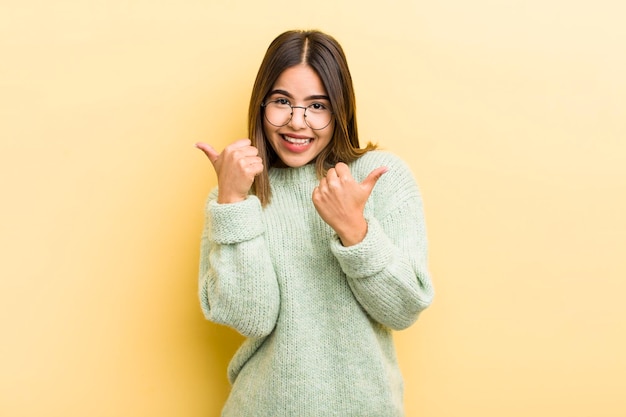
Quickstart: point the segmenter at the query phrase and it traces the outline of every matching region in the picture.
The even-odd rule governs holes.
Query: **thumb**
[[[195,144],[195,145],[198,149],[202,150],[211,162],[213,164],[215,163],[220,154],[211,146],[205,143],[200,142]]]
[[[377,182],[383,174],[388,171],[388,167],[382,166],[371,171],[369,175],[360,183],[363,188],[370,192],[372,191]]]

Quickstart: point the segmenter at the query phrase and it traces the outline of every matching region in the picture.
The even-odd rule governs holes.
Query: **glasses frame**
[[[322,130],[329,126],[332,121],[334,113],[331,109],[330,111],[329,109],[331,117],[329,119],[328,123],[324,126],[320,128],[314,128],[308,123],[307,119],[306,110],[312,105],[306,106],[296,106],[288,105],[291,109],[290,116],[284,124],[280,125],[275,124],[270,121],[266,114],[266,106],[271,103],[275,103],[281,99],[276,99],[278,100],[273,100],[261,103],[261,107],[263,110],[265,120],[273,126],[277,127],[281,127],[285,126],[290,123],[293,117],[293,109],[299,108],[304,110],[303,114],[304,120],[306,125],[313,130]]]

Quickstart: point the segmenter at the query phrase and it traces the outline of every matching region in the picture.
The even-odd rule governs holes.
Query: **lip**
[[[301,153],[305,152],[310,149],[312,145],[316,141],[314,137],[292,134],[281,134],[281,143],[284,148],[288,151],[292,153]],[[285,136],[296,139],[310,139],[309,143],[305,144],[294,144],[286,140]]]
[[[296,139],[313,139],[311,136],[301,135],[289,133],[278,133],[284,138],[286,136]]]

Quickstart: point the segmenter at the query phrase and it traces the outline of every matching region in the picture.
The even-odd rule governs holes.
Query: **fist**
[[[246,199],[255,177],[262,172],[264,168],[262,159],[258,155],[258,151],[256,147],[252,146],[250,139],[242,139],[228,145],[220,154],[212,147],[205,143],[199,143],[195,146],[203,151],[211,163],[217,175],[218,181],[218,203],[222,204],[238,202]]]
[[[349,246],[361,242],[367,232],[367,223],[363,214],[366,202],[379,178],[387,171],[387,167],[380,167],[375,169],[360,183],[353,178],[348,166],[344,163],[338,163],[335,167],[330,169],[325,178],[321,179],[320,184],[313,190],[312,201],[320,217],[336,231],[344,246]]]

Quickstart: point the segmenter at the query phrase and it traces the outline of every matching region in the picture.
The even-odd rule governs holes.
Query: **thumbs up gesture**
[[[321,218],[335,230],[344,246],[350,246],[361,242],[367,233],[367,223],[363,214],[366,202],[379,178],[387,171],[387,167],[381,167],[374,169],[360,184],[353,178],[348,166],[344,163],[338,163],[335,167],[330,169],[325,178],[321,179],[319,186],[314,189],[312,196],[313,203]]]
[[[197,143],[196,147],[203,151],[210,161],[217,174],[218,180],[218,203],[222,204],[233,203],[245,200],[252,185],[255,177],[263,171],[263,164],[262,160],[258,155],[258,149],[252,145],[250,139],[241,139],[229,145],[220,153],[206,143]]]

